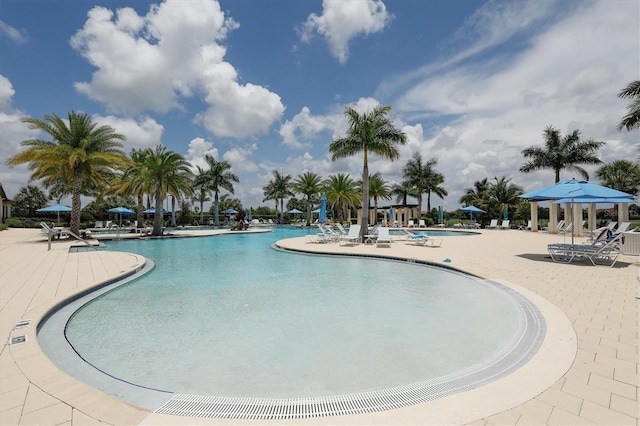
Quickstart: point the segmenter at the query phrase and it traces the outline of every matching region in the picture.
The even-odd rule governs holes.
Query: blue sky
[[[86,112],[126,136],[125,150],[162,144],[183,155],[195,165],[202,165],[205,152],[229,162],[241,179],[234,192],[246,207],[264,205],[262,189],[276,170],[294,177],[309,170],[322,176],[345,172],[360,179],[362,156],[331,162],[327,146],[346,131],[344,108],[349,105],[363,112],[379,104],[391,106],[393,122],[409,136],[396,162],[370,157],[370,172],[380,172],[389,183],[400,183],[403,165],[418,151],[425,159],[436,158],[450,196],[432,199],[432,205],[455,210],[459,198],[476,180],[505,176],[528,190],[554,183],[552,170],[521,175],[522,149],[543,143],[542,132],[550,124],[566,133],[579,128],[583,137],[607,142],[600,152],[603,162],[636,157],[640,132],[618,132],[615,127],[626,111],[626,102],[615,95],[630,82],[640,78],[640,3],[634,0],[583,1],[563,0],[528,1],[424,0],[243,0],[239,1],[185,0],[164,1],[4,0],[0,6],[0,159],[0,180],[10,198],[29,180],[27,167],[6,168],[3,160],[20,151],[20,141],[35,136],[19,119],[54,113],[63,116],[72,110]],[[565,170],[561,178],[575,177]]]

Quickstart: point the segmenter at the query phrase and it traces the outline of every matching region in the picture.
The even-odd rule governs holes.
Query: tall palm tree
[[[263,187],[263,191],[264,197],[262,201],[264,202],[266,201],[273,200],[274,202],[274,209],[276,216],[278,212],[278,199],[275,186],[275,183],[272,179],[267,185]]]
[[[369,192],[370,196],[374,201],[374,213],[375,223],[377,223],[378,207],[378,200],[382,199],[385,200],[391,200],[391,190],[388,184],[384,180],[380,174],[381,173],[376,173],[370,177],[369,182]]]
[[[311,219],[312,203],[313,197],[320,193],[322,186],[322,179],[320,175],[312,172],[305,172],[297,177],[297,178],[293,183],[293,188],[295,192],[305,195],[307,198],[306,216],[307,220],[306,225],[310,227]]]
[[[413,188],[418,201],[419,214],[422,208],[422,194],[427,193],[427,211],[431,211],[431,194],[433,193],[442,198],[449,194],[442,185],[444,181],[444,176],[440,173],[436,172],[434,169],[438,162],[437,158],[433,158],[425,162],[420,153],[415,153],[407,163],[403,169],[404,178]]]
[[[134,196],[136,199],[136,217],[137,227],[144,227],[144,195],[155,192],[154,183],[145,179],[144,170],[145,157],[152,154],[152,150],[148,148],[146,149],[139,149],[133,148],[130,153],[130,162],[128,166],[124,171],[119,181],[112,186],[109,192],[125,196]]]
[[[361,114],[351,107],[347,107],[345,111],[349,125],[346,136],[333,141],[329,146],[329,150],[332,155],[332,161],[354,155],[363,152],[362,193],[362,209],[361,238],[368,232],[369,188],[369,180],[368,159],[369,153],[376,154],[393,161],[399,157],[398,144],[402,145],[406,144],[406,135],[401,131],[395,128],[387,115],[391,110],[391,106],[378,106],[371,111]]]
[[[589,179],[588,172],[583,168],[579,164],[592,165],[603,163],[596,154],[598,150],[605,142],[595,141],[590,139],[585,141],[580,140],[580,131],[577,129],[562,138],[559,130],[555,129],[551,126],[547,126],[543,134],[545,142],[545,147],[532,146],[523,150],[522,153],[525,158],[531,158],[530,161],[521,166],[520,172],[527,173],[543,169],[552,169],[555,173],[555,183],[560,182],[560,171],[566,169],[574,171],[581,175],[585,180]]]
[[[596,172],[597,175],[603,185],[614,189],[635,195],[640,194],[640,166],[637,164],[627,160],[617,160],[600,167]]]
[[[151,150],[145,155],[144,162],[142,169],[142,176],[146,182],[154,182],[155,186],[154,191],[155,207],[154,222],[152,235],[157,236],[162,235],[162,207],[164,198],[167,194],[177,196],[181,194],[191,195],[192,191],[192,173],[190,169],[190,163],[181,155],[175,152],[168,150],[163,145],[157,145],[155,150]]]
[[[356,207],[360,200],[361,196],[358,183],[351,179],[350,174],[339,173],[334,175],[330,175],[323,183],[325,194],[326,192],[328,208],[338,212],[338,218],[340,221],[344,220],[347,208]]]
[[[416,189],[409,181],[405,179],[398,184],[394,184],[391,189],[391,195],[395,196],[396,203],[400,203],[404,206],[406,206],[408,197],[411,196],[417,197]]]
[[[114,172],[127,166],[128,158],[121,149],[126,138],[109,126],[97,126],[87,114],[72,112],[68,113],[68,123],[56,114],[45,115],[44,120],[29,117],[22,120],[31,129],[40,130],[50,136],[52,140],[36,139],[29,139],[21,142],[27,149],[6,160],[6,164],[12,167],[20,164],[29,163],[29,167],[33,172],[30,180],[42,180],[47,187],[61,181],[70,186],[72,198],[71,231],[79,234],[80,224],[81,197],[84,188],[93,187],[101,187]]]
[[[460,197],[459,202],[468,206],[473,205],[484,210],[487,210],[489,202],[489,193],[490,185],[487,178],[485,178],[482,180],[474,182],[473,187],[471,188],[466,188],[464,195]]]
[[[201,167],[197,165],[197,174],[195,175],[193,184],[194,188],[194,202],[199,202],[200,219],[200,223],[203,224],[204,214],[203,205],[205,201],[211,201],[207,196],[210,191],[209,186],[209,181],[210,181],[208,172]]]
[[[275,199],[280,201],[280,222],[283,223],[284,219],[284,199],[294,195],[294,193],[291,189],[291,175],[283,175],[279,171],[275,170],[273,171],[274,179],[264,188],[266,193],[268,187],[271,199]],[[278,210],[276,201],[276,211]]]
[[[234,188],[233,183],[239,182],[239,179],[237,175],[231,171],[231,165],[226,161],[219,161],[209,154],[205,154],[204,158],[208,166],[205,177],[201,178],[202,182],[208,189],[214,193],[214,224],[219,227],[219,195],[222,190],[225,190],[234,195]]]
[[[640,79],[632,82],[624,89],[618,93],[618,98],[631,99],[631,103],[627,107],[628,111],[627,116],[626,114],[618,125],[618,130],[625,128],[629,131],[640,128]]]

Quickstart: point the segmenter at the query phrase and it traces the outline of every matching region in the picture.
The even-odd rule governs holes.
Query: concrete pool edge
[[[494,278],[494,281],[499,282],[518,291],[527,297],[538,306],[547,321],[548,329],[543,345],[528,365],[499,381],[465,393],[410,407],[367,415],[352,415],[341,417],[315,418],[306,420],[296,419],[295,423],[317,424],[328,423],[358,424],[393,423],[419,424],[428,423],[465,423],[500,412],[533,398],[551,385],[569,368],[575,355],[576,338],[573,329],[566,316],[547,300],[521,287]],[[196,418],[169,416],[149,413],[126,404],[83,383],[73,383],[73,379],[57,386],[42,387],[42,389],[86,413],[97,413],[95,418],[118,424],[130,423],[132,419],[123,420],[124,410],[135,416],[143,424],[168,424],[193,423]],[[21,361],[39,364],[41,360],[30,356],[28,360],[13,355],[25,375],[31,378],[29,368],[24,369]],[[219,419],[207,419],[197,418],[198,423],[221,424],[238,424],[238,421]],[[108,410],[100,407],[96,401],[97,397],[102,397],[99,404],[107,406],[104,398],[109,398],[119,408]],[[71,392],[67,386],[86,393],[72,398],[64,399],[59,395]],[[554,329],[554,336],[564,343],[563,347],[547,346]],[[536,362],[541,363],[544,367],[543,371],[552,370],[551,374],[541,374],[535,371],[531,372]],[[549,316],[569,327],[567,331],[560,327],[556,328]],[[522,376],[529,372],[529,380],[535,379],[534,383],[522,382]],[[37,312],[45,309],[38,309],[29,312],[28,317],[35,319]],[[13,353],[23,349],[23,344],[11,348]],[[41,372],[51,378],[51,371]],[[42,352],[41,355],[47,362],[51,363]],[[565,360],[567,352],[572,360]],[[240,423],[252,423],[252,421],[244,420]],[[49,370],[58,368],[50,365]],[[448,264],[441,265],[453,269]]]

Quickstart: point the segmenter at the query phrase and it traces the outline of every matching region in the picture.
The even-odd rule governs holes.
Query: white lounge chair
[[[360,234],[361,226],[362,225],[356,224],[350,226],[347,235],[340,236],[339,241],[340,245],[355,245],[360,244],[362,241]]]
[[[425,228],[426,226],[425,220],[421,219],[419,221],[419,227],[421,228]]]
[[[103,222],[101,221],[96,221],[95,224],[95,228],[103,228]]]
[[[510,221],[508,220],[503,220],[501,225],[500,225],[499,229],[503,230],[507,230],[510,229]]]
[[[532,221],[530,220],[528,220],[528,222],[526,226],[519,226],[518,230],[527,230],[527,231],[532,229]]]
[[[408,227],[412,228],[412,227],[416,226],[415,225],[413,220],[409,220],[408,223]]]
[[[384,245],[389,246],[390,246],[392,241],[389,234],[389,228],[387,227],[380,227],[378,230],[378,236],[376,240],[376,247]]]
[[[409,244],[421,246],[436,247],[441,247],[443,240],[442,238],[433,238],[425,234],[417,234],[412,232],[408,230],[402,230],[406,237],[405,243]]]
[[[609,266],[613,266],[616,262],[617,258],[622,252],[621,244],[623,234],[616,234],[614,238],[609,240],[596,240],[590,244],[552,244],[548,245],[548,250],[554,262],[562,262],[569,263],[577,258],[587,258],[595,266],[597,260],[603,259],[611,262]]]
[[[496,219],[492,219],[490,223],[490,224],[485,226],[485,229],[497,229],[498,225],[498,220]]]
[[[619,234],[627,231],[630,225],[630,222],[622,222],[615,231],[615,234]]]

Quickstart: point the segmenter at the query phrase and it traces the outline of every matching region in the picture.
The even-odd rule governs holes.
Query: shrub
[[[5,220],[5,225],[6,223],[7,227],[20,228],[24,226],[22,222],[19,218],[10,217]]]

